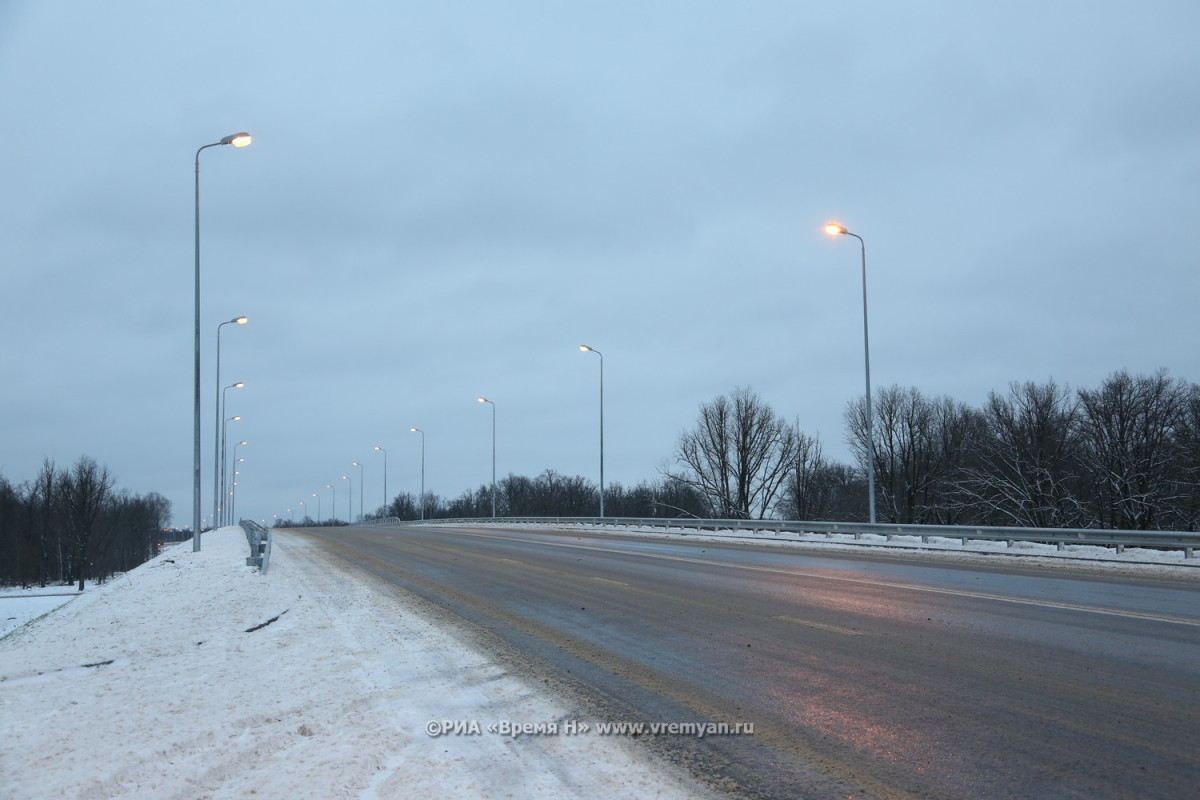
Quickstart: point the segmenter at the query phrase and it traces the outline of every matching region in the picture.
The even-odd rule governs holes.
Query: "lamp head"
[[[222,138],[219,143],[222,145],[227,145],[231,144],[238,148],[247,146],[252,143],[252,138],[250,134],[245,132],[239,132]]]
[[[830,235],[839,235],[848,233],[848,231],[840,224],[833,222],[829,222],[824,227],[825,232]]]
[[[248,317],[244,316],[240,316],[231,321],[240,325],[248,323]]]

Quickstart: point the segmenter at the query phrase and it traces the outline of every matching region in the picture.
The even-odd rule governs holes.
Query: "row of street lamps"
[[[597,350],[587,345],[580,345],[579,349],[584,352],[591,352],[601,357],[600,368],[600,516],[604,517],[604,501],[603,497],[604,477],[603,376],[603,355]],[[496,403],[487,397],[479,396],[477,402],[492,406],[492,464],[491,495],[492,519],[497,516],[496,445]],[[421,435],[421,463],[420,520],[425,519],[425,430],[412,425],[410,432]],[[376,445],[373,449],[382,453],[384,457],[384,509],[388,503],[387,480],[387,452],[383,447]],[[356,461],[351,464],[360,468],[360,518],[363,514],[363,465]],[[341,477],[345,480],[351,480],[346,476]],[[326,488],[332,488],[330,484],[326,484]],[[348,516],[352,517],[352,510]]]
[[[249,133],[239,132],[198,148],[195,155],[195,257],[194,276],[195,290],[194,363],[193,551],[201,550],[201,480],[200,275],[200,153],[207,148],[230,145],[240,149],[252,143],[252,138]],[[870,522],[875,523],[874,463],[875,459],[870,371],[865,243],[861,236],[850,231],[838,223],[830,222],[824,228],[829,235],[847,235],[859,239],[861,248],[862,270],[867,439],[868,443],[868,505]],[[217,472],[217,441],[214,442],[214,487],[213,520],[215,526],[224,517],[232,521],[233,491],[231,486],[229,515],[223,515],[218,495],[224,494],[224,444],[225,424],[240,417],[224,419],[224,391],[230,388],[241,388],[243,384],[239,382],[220,389],[220,333],[223,326],[229,324],[246,324],[247,317],[239,316],[217,325],[217,373],[215,387],[220,393],[220,409],[214,409],[216,416],[214,436],[219,435],[215,427],[220,427],[221,471]],[[594,353],[600,357],[600,516],[604,518],[604,424],[603,401],[603,355],[593,347],[580,345],[580,351]],[[493,452],[492,465],[492,514],[496,515],[495,438],[495,403],[481,396],[478,402],[492,405]],[[421,520],[425,518],[425,440],[424,431],[414,426],[410,431],[421,435]],[[387,470],[386,451],[380,446],[374,447],[384,454],[384,498],[386,507],[387,497],[386,476]],[[360,469],[360,515],[362,511],[362,464],[354,462]],[[352,502],[352,482],[350,476],[341,476],[348,482]],[[236,447],[248,443],[243,441],[234,446],[236,464]]]

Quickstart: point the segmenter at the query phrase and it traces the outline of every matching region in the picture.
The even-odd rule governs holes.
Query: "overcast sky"
[[[65,467],[86,453],[109,467],[122,489],[166,494],[180,526],[192,520],[194,167],[196,149],[243,129],[255,137],[250,148],[214,147],[201,153],[203,515],[210,513],[217,324],[244,313],[250,323],[221,329],[221,383],[246,382],[227,394],[231,442],[246,438],[237,512],[268,521],[320,496],[345,519],[349,474],[357,511],[360,461],[368,511],[383,502],[383,446],[390,494],[420,489],[421,440],[409,427],[425,429],[426,488],[449,499],[491,481],[491,409],[475,400],[484,394],[497,404],[498,473],[599,476],[599,358],[577,349],[584,342],[604,353],[605,480],[630,485],[655,478],[703,403],[745,385],[824,444],[827,455],[849,461],[842,411],[864,388],[859,241],[824,235],[821,224],[835,218],[866,240],[873,386],[898,384],[976,404],[1016,379],[1093,387],[1118,368],[1200,379],[1196,237],[1200,208],[1200,4],[1179,2],[624,2],[254,2],[234,4],[4,0],[0,7],[1,157],[0,474],[17,483],[34,477],[45,456]]]

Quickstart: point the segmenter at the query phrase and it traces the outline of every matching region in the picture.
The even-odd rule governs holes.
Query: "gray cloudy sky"
[[[858,241],[822,233],[824,221],[837,219],[867,240],[874,386],[897,383],[974,404],[1016,379],[1094,386],[1117,368],[1199,379],[1195,233],[1200,210],[1200,7],[1193,0],[1121,2],[624,2],[253,2],[234,4],[6,0],[0,7],[1,158],[0,473],[16,483],[33,477],[46,456],[65,466],[84,453],[109,466],[123,489],[166,494],[178,525],[191,524],[194,151],[240,129],[254,134],[251,148],[212,148],[201,154],[204,506],[210,512],[216,325],[244,313],[250,324],[222,329],[222,383],[246,382],[227,394],[231,441],[247,438],[238,514],[271,521],[321,489],[326,517],[333,483],[343,519],[352,461],[364,462],[367,509],[383,502],[381,445],[388,450],[388,491],[418,491],[421,443],[409,426],[426,430],[426,488],[448,498],[491,481],[491,413],[476,396],[497,402],[499,475],[547,470],[598,478],[598,359],[577,349],[584,342],[604,352],[606,480],[631,484],[654,477],[702,403],[745,385],[824,442],[827,454],[847,460],[842,410],[863,388]]]

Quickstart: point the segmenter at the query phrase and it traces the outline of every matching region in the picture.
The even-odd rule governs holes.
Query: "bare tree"
[[[722,518],[763,518],[773,507],[784,482],[795,461],[796,435],[792,428],[750,389],[740,388],[701,406],[696,428],[681,434],[676,447],[676,462],[682,469],[666,476],[694,488],[709,499],[715,513]]]
[[[917,388],[892,385],[881,390],[875,399],[874,435],[875,471],[878,511],[888,521],[906,523],[944,522],[957,515],[958,508],[953,498],[953,476],[965,461],[975,426],[969,408],[948,397],[932,400],[925,398]],[[848,403],[845,415],[848,431],[848,441],[865,472],[868,455],[865,397]]]
[[[786,481],[778,510],[786,518],[801,520],[822,520],[828,518],[834,485],[829,479],[830,475],[823,453],[823,447],[817,437],[810,437],[801,431],[796,425],[796,442],[793,466]]]
[[[1084,498],[1080,475],[1079,404],[1068,387],[1060,387],[1051,380],[1044,384],[1011,382],[1007,396],[991,392],[982,412],[984,429],[976,444],[977,457],[964,470],[959,486],[970,502],[986,517],[1007,524],[1030,527],[1072,527],[1085,523]]]
[[[1177,463],[1177,433],[1182,421],[1189,389],[1185,382],[1169,378],[1165,368],[1150,376],[1131,376],[1124,370],[1114,373],[1096,390],[1079,390],[1079,397],[1082,409],[1081,426],[1087,468],[1092,478],[1098,524],[1103,527],[1138,529],[1152,529],[1157,525],[1159,510],[1177,502],[1179,486],[1173,479]]]
[[[109,499],[114,482],[106,467],[99,466],[92,458],[83,455],[59,483],[59,487],[71,542],[73,546],[73,557],[80,591],[83,591],[89,563],[105,532],[99,529],[97,524],[102,509]]]

